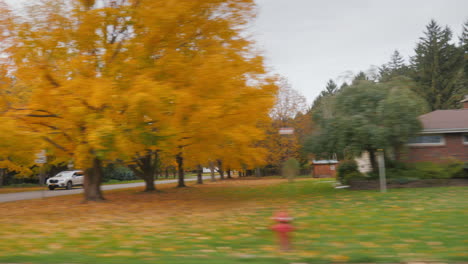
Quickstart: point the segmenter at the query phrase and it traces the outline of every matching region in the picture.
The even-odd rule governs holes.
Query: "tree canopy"
[[[377,149],[383,149],[396,151],[413,135],[419,131],[420,125],[417,116],[425,111],[424,104],[409,88],[405,82],[397,81],[386,83],[377,83],[369,81],[360,81],[342,90],[334,96],[331,96],[324,100],[319,110],[315,112],[315,118],[321,129],[309,139],[304,148],[317,156],[329,158],[336,154],[341,157],[346,156],[350,157],[357,156],[366,150],[370,153],[372,165],[376,168],[374,154]]]
[[[449,27],[442,28],[436,21],[432,20],[427,26],[423,36],[417,44],[415,51],[416,54],[411,58],[411,66],[413,70],[412,77],[418,85],[415,87],[415,91],[422,96],[428,103],[431,110],[456,108],[459,106],[459,102],[463,97],[463,93],[468,90],[459,84],[463,67],[463,50],[452,43],[452,32]]]
[[[11,58],[7,65],[10,76],[15,79],[14,87],[23,87],[28,93],[21,107],[8,106],[6,112],[43,138],[53,155],[72,158],[76,167],[85,169],[85,200],[103,200],[99,186],[102,178],[101,166],[116,160],[137,161],[145,155],[157,151],[163,156],[177,156],[177,162],[187,153],[199,157],[197,162],[206,161],[213,146],[230,146],[238,151],[252,153],[253,142],[261,137],[262,132],[257,128],[257,121],[266,118],[274,100],[276,86],[265,70],[262,57],[253,47],[253,42],[242,32],[255,14],[254,3],[250,0],[168,1],[158,0],[82,1],[62,1],[49,0],[36,3],[25,15],[16,16],[4,7],[2,34],[8,44],[1,50]]]

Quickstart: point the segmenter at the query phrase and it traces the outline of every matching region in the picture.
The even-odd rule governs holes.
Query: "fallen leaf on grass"
[[[373,248],[379,247],[380,246],[372,242],[360,242],[358,243],[364,246],[364,247]]]
[[[164,251],[168,251],[169,252],[176,251],[176,249],[174,248],[162,248],[159,250]]]
[[[333,255],[329,256],[333,261],[340,262],[347,262],[350,258],[348,256],[342,255]]]
[[[432,241],[430,242],[426,242],[427,245],[441,245],[444,243],[440,242],[436,242]]]
[[[63,245],[55,243],[51,243],[53,244],[49,244],[48,247],[50,249],[62,249],[63,247]]]

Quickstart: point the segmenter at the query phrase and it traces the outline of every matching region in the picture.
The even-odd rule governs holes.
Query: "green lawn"
[[[289,184],[284,180],[267,180],[229,181],[182,189],[168,188],[157,194],[143,194],[134,190],[123,190],[106,193],[110,201],[106,203],[90,204],[78,204],[79,197],[47,199],[41,202],[43,209],[37,201],[0,204],[0,210],[4,216],[0,218],[0,263],[179,263],[183,264],[208,263],[319,263],[342,262],[381,262],[434,261],[453,262],[468,261],[468,187],[397,189],[381,194],[375,191],[363,191],[335,190],[330,183],[322,180],[302,180]],[[286,206],[295,218],[294,250],[290,252],[278,252],[275,243],[275,238],[270,230],[272,214],[282,205]],[[61,205],[65,199],[71,206]]]

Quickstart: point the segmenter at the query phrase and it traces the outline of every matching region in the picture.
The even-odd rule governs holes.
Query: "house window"
[[[409,139],[408,144],[411,145],[443,145],[444,143],[444,139],[442,135],[420,135]]]
[[[463,142],[464,144],[468,144],[468,134],[464,134],[466,135],[463,135]]]

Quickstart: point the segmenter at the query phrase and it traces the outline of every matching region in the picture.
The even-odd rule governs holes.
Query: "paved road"
[[[83,189],[81,187],[70,190],[62,189],[57,189],[53,191],[48,190],[45,186],[44,190],[38,191],[22,192],[14,193],[0,194],[0,202],[6,202],[22,200],[36,199],[59,196],[69,195],[83,193]],[[144,186],[144,182],[140,182],[138,183],[117,184],[111,185],[105,185],[101,186],[101,190],[109,190],[126,188],[130,188]],[[172,183],[176,183],[177,179],[172,180],[163,180],[155,181],[156,184]],[[196,180],[196,178],[185,179],[187,182]],[[210,179],[210,176],[203,176],[203,180]]]

